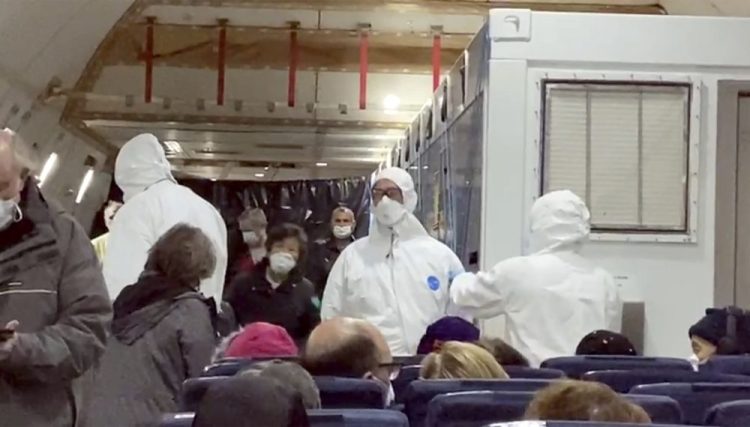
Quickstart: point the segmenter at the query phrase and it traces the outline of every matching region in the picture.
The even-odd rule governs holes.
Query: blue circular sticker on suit
[[[427,282],[428,286],[431,290],[436,291],[440,289],[440,280],[435,276],[429,276],[427,280]]]

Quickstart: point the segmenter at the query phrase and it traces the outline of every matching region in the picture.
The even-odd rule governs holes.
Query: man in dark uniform
[[[307,277],[315,286],[316,292],[319,298],[322,298],[323,293],[328,277],[330,271],[340,254],[349,244],[355,240],[353,234],[356,227],[356,223],[355,216],[352,210],[346,207],[338,207],[332,212],[331,219],[331,233],[329,237],[315,241],[312,246],[307,271]]]

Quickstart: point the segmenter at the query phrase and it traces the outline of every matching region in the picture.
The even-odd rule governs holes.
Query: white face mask
[[[699,359],[697,355],[693,353],[688,359],[692,366],[694,371],[699,371],[699,366],[702,364]]]
[[[0,200],[0,229],[4,229],[12,222],[19,222],[23,217],[22,213],[18,205],[15,201],[11,200]]]
[[[344,239],[348,238],[352,235],[353,229],[354,228],[350,225],[346,226],[338,226],[338,225],[333,227],[333,235],[338,239]]]
[[[391,227],[403,220],[407,213],[406,209],[403,204],[392,200],[386,196],[384,196],[374,209],[374,215],[379,223],[387,227]]]
[[[253,231],[246,231],[242,233],[243,235],[243,239],[246,244],[252,247],[258,246],[262,243],[262,239],[261,237],[257,232]]]
[[[270,267],[274,273],[285,275],[289,273],[296,265],[296,261],[292,255],[286,252],[278,252],[270,255],[269,259],[270,263]]]

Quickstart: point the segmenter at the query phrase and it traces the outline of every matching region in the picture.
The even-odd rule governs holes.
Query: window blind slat
[[[587,106],[587,97],[585,92],[561,90],[553,92],[550,101],[550,119],[547,127],[549,139],[548,150],[549,148],[548,159],[555,159],[549,162],[549,167],[547,171],[547,179],[549,191],[568,189],[585,199],[586,191],[587,126],[585,121]]]
[[[591,195],[590,206],[592,222],[600,226],[622,227],[638,223],[638,160],[639,94],[612,92],[593,92],[591,96],[590,114],[591,118],[591,174],[590,191]]]
[[[626,88],[621,85],[554,84],[547,90],[546,97],[544,159],[545,191],[569,189],[588,201],[592,216],[592,228],[655,231],[687,231],[688,119],[689,88],[676,85],[666,85],[662,87],[632,85]]]

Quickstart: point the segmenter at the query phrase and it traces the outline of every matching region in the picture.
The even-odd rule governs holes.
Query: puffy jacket
[[[227,298],[227,302],[231,305],[238,324],[243,326],[255,322],[265,322],[274,324],[285,328],[291,337],[301,346],[305,340],[312,330],[320,321],[319,312],[315,304],[316,298],[312,284],[293,269],[288,279],[274,290],[265,276],[270,263],[267,258],[257,264],[253,272],[240,274],[230,285]]]
[[[178,408],[178,395],[182,384],[187,378],[199,376],[203,369],[209,362],[217,340],[213,325],[215,310],[212,300],[206,300],[197,292],[188,292],[173,299],[153,303],[132,313],[122,320],[121,331],[110,338],[104,355],[99,366],[95,371],[92,405],[87,418],[86,426],[97,427],[137,427],[156,426],[163,413],[176,412]]]
[[[18,339],[9,355],[0,357],[0,425],[33,427],[80,426],[82,413],[86,408],[85,398],[90,371],[104,349],[107,329],[111,316],[111,308],[98,261],[88,237],[75,220],[56,205],[45,200],[36,187],[28,181],[19,204],[25,218],[0,233],[0,327],[12,320],[19,320]]]

